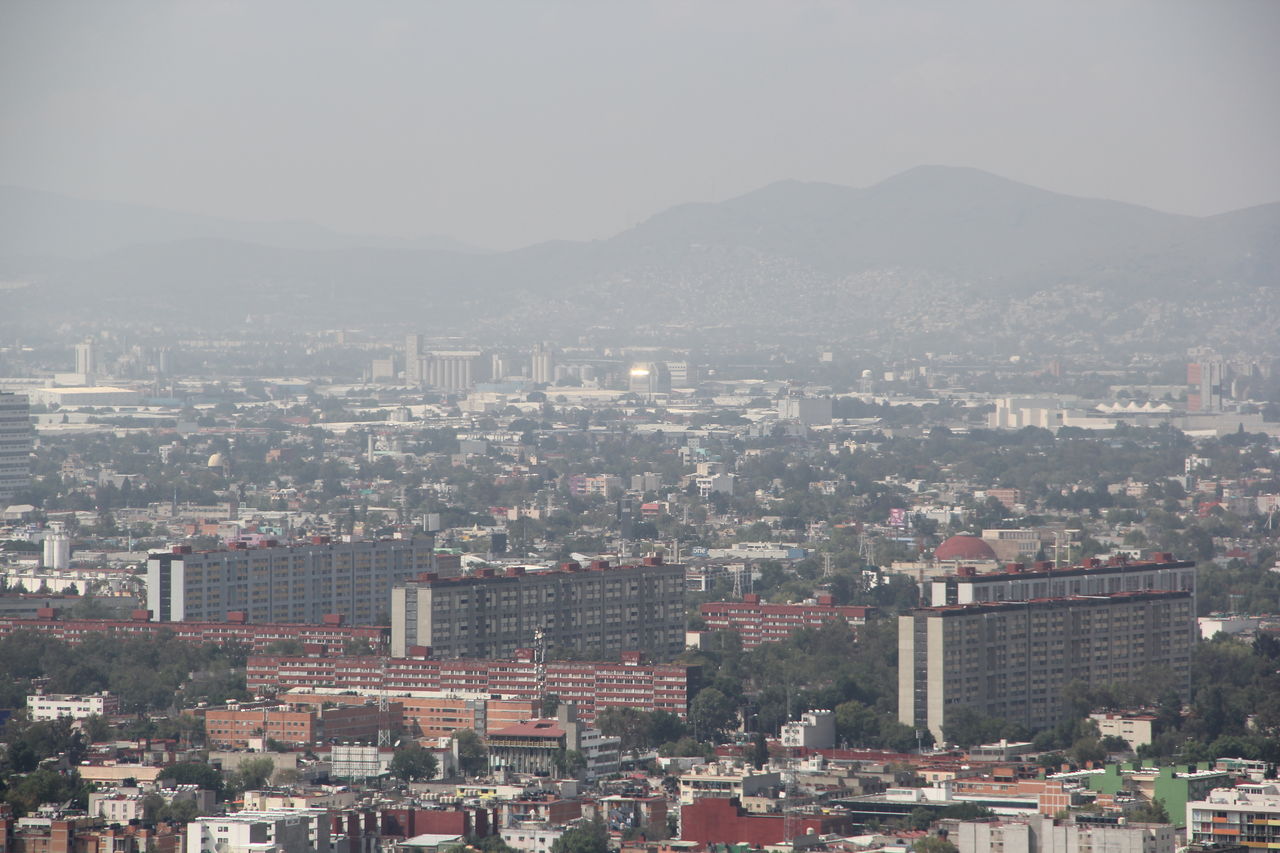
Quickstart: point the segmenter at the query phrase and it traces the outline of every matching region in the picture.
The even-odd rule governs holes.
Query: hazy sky
[[[974,166],[1053,190],[1136,202],[1169,211],[1206,214],[1280,199],[1280,3],[1269,0],[1040,1],[636,2],[239,0],[190,2],[2,0],[0,15],[0,183],[242,218],[306,219],[354,233],[445,234],[486,247],[509,247],[550,238],[602,238],[681,201],[725,199],[784,177],[864,186],[923,162]]]

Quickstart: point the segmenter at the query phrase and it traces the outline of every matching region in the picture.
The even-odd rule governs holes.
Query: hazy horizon
[[[365,7],[334,3],[9,3],[0,10],[0,183],[75,196],[253,221],[305,220],[353,235],[442,235],[485,248],[510,248],[550,239],[588,240],[610,236],[676,204],[729,199],[785,178],[864,187],[926,163],[971,167],[1054,192],[1133,203],[1171,213],[1208,215],[1280,200],[1279,116],[1274,108],[1280,63],[1270,44],[1280,24],[1280,5],[1261,2],[1144,2],[1095,7],[1059,2],[1038,4],[746,3],[597,5],[387,2]]]

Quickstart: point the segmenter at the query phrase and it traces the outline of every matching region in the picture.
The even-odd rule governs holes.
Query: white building
[[[781,742],[783,747],[794,748],[825,749],[835,747],[835,727],[834,712],[830,710],[812,710],[802,714],[801,719],[783,725],[781,729]]]
[[[1123,738],[1132,750],[1136,751],[1137,747],[1152,743],[1155,717],[1148,715],[1134,715],[1099,713],[1090,714],[1090,718],[1096,722],[1101,737],[1113,736]]]
[[[567,827],[554,825],[539,821],[524,821],[501,829],[499,833],[504,842],[519,853],[549,853],[552,847],[565,831]]]
[[[329,809],[320,808],[261,811],[244,811],[222,816],[211,816],[196,819],[187,826],[186,853],[333,853],[330,831]]]
[[[781,420],[796,421],[805,426],[825,426],[830,424],[832,420],[832,400],[828,397],[809,397],[791,396],[779,400],[777,406],[778,415]]]
[[[1104,825],[1064,821],[1060,823],[1041,815],[1031,815],[1014,821],[967,821],[958,823],[949,836],[961,853],[987,853],[998,850],[1004,853],[1084,853],[1088,851],[1104,851],[1108,853],[1174,853],[1177,839],[1174,827],[1164,824]]]
[[[1217,842],[1242,844],[1252,849],[1280,849],[1280,788],[1275,783],[1255,784],[1240,784],[1234,788],[1213,789],[1204,801],[1189,801],[1186,806],[1186,827],[1189,841],[1212,843]]]
[[[41,694],[27,695],[27,705],[33,721],[50,721],[65,717],[81,720],[93,715],[104,716],[120,713],[119,699],[104,692],[90,695],[52,694]]]
[[[719,761],[693,767],[680,776],[680,805],[692,805],[696,800],[710,797],[721,798],[739,798],[766,794],[781,786],[781,773],[757,771],[752,767],[725,761]]]

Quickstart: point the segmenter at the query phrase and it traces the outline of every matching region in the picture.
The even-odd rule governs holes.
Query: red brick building
[[[701,604],[700,611],[708,631],[735,631],[741,636],[743,648],[750,649],[763,643],[783,641],[802,628],[815,628],[832,621],[844,621],[854,628],[864,624],[872,608],[861,606],[834,606],[831,594],[821,594],[811,603],[789,604],[771,604],[762,602],[758,594],[746,594],[741,602],[713,602]]]
[[[96,640],[103,635],[123,637],[164,635],[185,642],[221,644],[230,641],[245,643],[255,652],[262,652],[271,642],[294,641],[330,654],[343,654],[347,643],[365,643],[376,651],[385,651],[389,642],[389,629],[375,626],[345,626],[339,617],[327,617],[324,624],[316,625],[284,623],[268,624],[249,624],[242,613],[228,613],[226,622],[151,622],[149,610],[138,610],[130,620],[62,619],[55,608],[40,608],[35,619],[0,618],[0,637],[22,631],[30,631],[71,643]]]
[[[787,816],[781,813],[757,814],[745,812],[736,798],[711,798],[703,798],[681,808],[681,840],[697,842],[703,848],[719,843],[728,844],[746,843],[753,847],[777,844],[786,841]],[[793,816],[791,825],[794,836],[835,833],[843,835],[851,834],[855,828],[854,820],[846,815],[797,813]]]
[[[311,708],[304,705],[290,706],[272,705],[255,707],[234,705],[223,709],[210,709],[204,712],[206,740],[211,747],[247,748],[253,739],[271,739],[293,746],[303,746],[331,738],[343,741],[375,741],[379,730],[397,730],[403,715],[403,708],[397,702],[389,702],[387,711],[380,711],[376,704],[343,706],[334,708]]]
[[[522,700],[537,700],[540,694],[532,650],[519,650],[513,660],[435,659],[423,658],[251,656],[247,665],[247,686],[250,691],[276,690],[300,687],[498,694]],[[664,710],[684,718],[688,710],[690,667],[672,664],[658,665],[643,663],[639,652],[627,652],[619,662],[551,662],[546,664],[545,691],[577,706],[578,720],[590,723],[601,708],[630,707],[645,711]]]

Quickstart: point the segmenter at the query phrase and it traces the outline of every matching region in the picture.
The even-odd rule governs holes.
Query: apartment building
[[[745,594],[741,602],[711,602],[702,604],[699,609],[708,631],[724,630],[738,632],[744,649],[754,648],[764,643],[783,641],[802,628],[816,628],[833,621],[845,622],[853,628],[863,625],[873,608],[862,606],[835,606],[831,594],[819,594],[816,599],[796,604],[765,604],[757,594]]]
[[[229,550],[195,553],[187,546],[176,546],[171,553],[150,555],[146,573],[147,606],[154,618],[163,622],[216,621],[230,612],[242,613],[247,622],[320,623],[326,615],[337,615],[354,624],[387,624],[392,587],[434,567],[432,538],[335,543],[318,536],[306,545],[279,546],[269,540],[265,547],[250,548],[234,542]]]
[[[941,743],[947,716],[961,707],[1023,725],[1032,731],[1058,723],[1063,713],[1064,688],[1074,682],[1092,685],[1114,684],[1135,678],[1150,668],[1168,669],[1184,688],[1188,684],[1191,650],[1195,637],[1194,601],[1191,591],[1134,591],[1108,595],[992,602],[922,608],[899,617],[899,718],[904,724],[931,731]]]
[[[1269,783],[1242,784],[1235,787],[1214,789],[1202,800],[1189,801],[1186,805],[1186,827],[1189,841],[1207,844],[1238,844],[1247,849],[1271,850],[1280,849],[1280,785]]]
[[[35,694],[27,696],[27,707],[33,721],[50,721],[65,717],[82,720],[90,716],[106,716],[120,713],[119,699],[106,692],[87,695],[59,694]]]
[[[327,808],[305,808],[264,811],[242,811],[226,815],[201,817],[188,824],[185,853],[257,853],[268,850],[280,853],[338,853],[337,839],[331,836],[331,815]]]
[[[938,576],[925,583],[924,596],[931,606],[961,605],[975,603],[1104,595],[1122,592],[1157,591],[1187,591],[1194,597],[1196,586],[1195,562],[1177,561],[1168,552],[1156,552],[1146,561],[1133,561],[1118,557],[1109,560],[1089,559],[1077,566],[1059,567],[1050,561],[1035,562],[1029,567],[1022,563],[1008,563],[1003,571],[979,573],[971,566],[960,566],[954,575]]]
[[[209,709],[204,713],[206,740],[210,747],[246,749],[255,741],[273,740],[293,746],[306,746],[326,739],[345,741],[376,741],[379,730],[396,731],[403,716],[403,707],[397,702],[389,702],[386,710],[381,710],[376,702],[370,699],[368,704],[350,705],[326,708],[312,706],[308,703],[249,705],[230,703],[225,708]]]
[[[542,704],[534,699],[508,699],[481,693],[453,693],[441,691],[399,691],[392,693],[378,689],[337,690],[333,689],[293,688],[278,698],[293,706],[309,705],[313,707],[362,705],[374,698],[384,696],[401,709],[399,728],[410,736],[418,738],[436,738],[450,735],[462,729],[472,729],[483,736],[490,727],[498,728],[518,723],[538,715]]]
[[[0,502],[6,501],[28,486],[30,481],[30,459],[33,431],[31,422],[28,396],[0,391]]]
[[[1011,820],[958,822],[950,826],[950,838],[961,853],[988,853],[993,850],[1008,853],[1082,853],[1086,851],[1105,851],[1109,853],[1173,853],[1177,848],[1177,833],[1172,826],[1161,824],[1136,824],[1120,825],[1058,820],[1040,815]]]
[[[684,650],[684,566],[664,564],[661,558],[647,558],[642,565],[610,567],[606,561],[595,561],[585,568],[572,561],[555,570],[529,572],[515,566],[498,576],[491,568],[466,578],[443,578],[431,573],[419,581],[399,584],[393,589],[391,603],[392,654],[399,658],[427,648],[435,658],[499,658],[513,655],[517,649],[532,647],[539,631],[548,646],[606,657],[617,655],[626,650],[641,650],[665,661]]]
[[[430,696],[445,694],[458,697],[498,695],[517,703],[538,703],[543,691],[575,705],[580,719],[591,723],[599,711],[611,707],[630,707],[646,711],[665,711],[685,718],[690,697],[690,681],[697,669],[685,665],[644,663],[639,653],[625,652],[620,661],[557,661],[544,664],[541,685],[532,650],[521,648],[511,660],[351,657],[250,656],[246,670],[247,689],[257,692],[306,687],[316,692],[326,690]],[[498,724],[492,702],[487,709],[489,727]],[[410,699],[398,700],[406,703],[406,721],[410,713]]]
[[[349,644],[364,644],[376,651],[385,650],[389,640],[389,629],[382,627],[341,625],[341,618],[335,615],[325,618],[320,625],[303,625],[287,623],[248,624],[243,613],[229,613],[227,621],[166,623],[151,621],[150,611],[135,611],[130,620],[62,619],[56,608],[37,608],[34,619],[0,618],[0,637],[21,631],[30,631],[73,644],[96,641],[105,635],[120,637],[152,637],[162,634],[182,642],[211,643],[241,642],[255,652],[261,652],[270,644],[281,641],[295,641],[331,654],[341,655]]]

